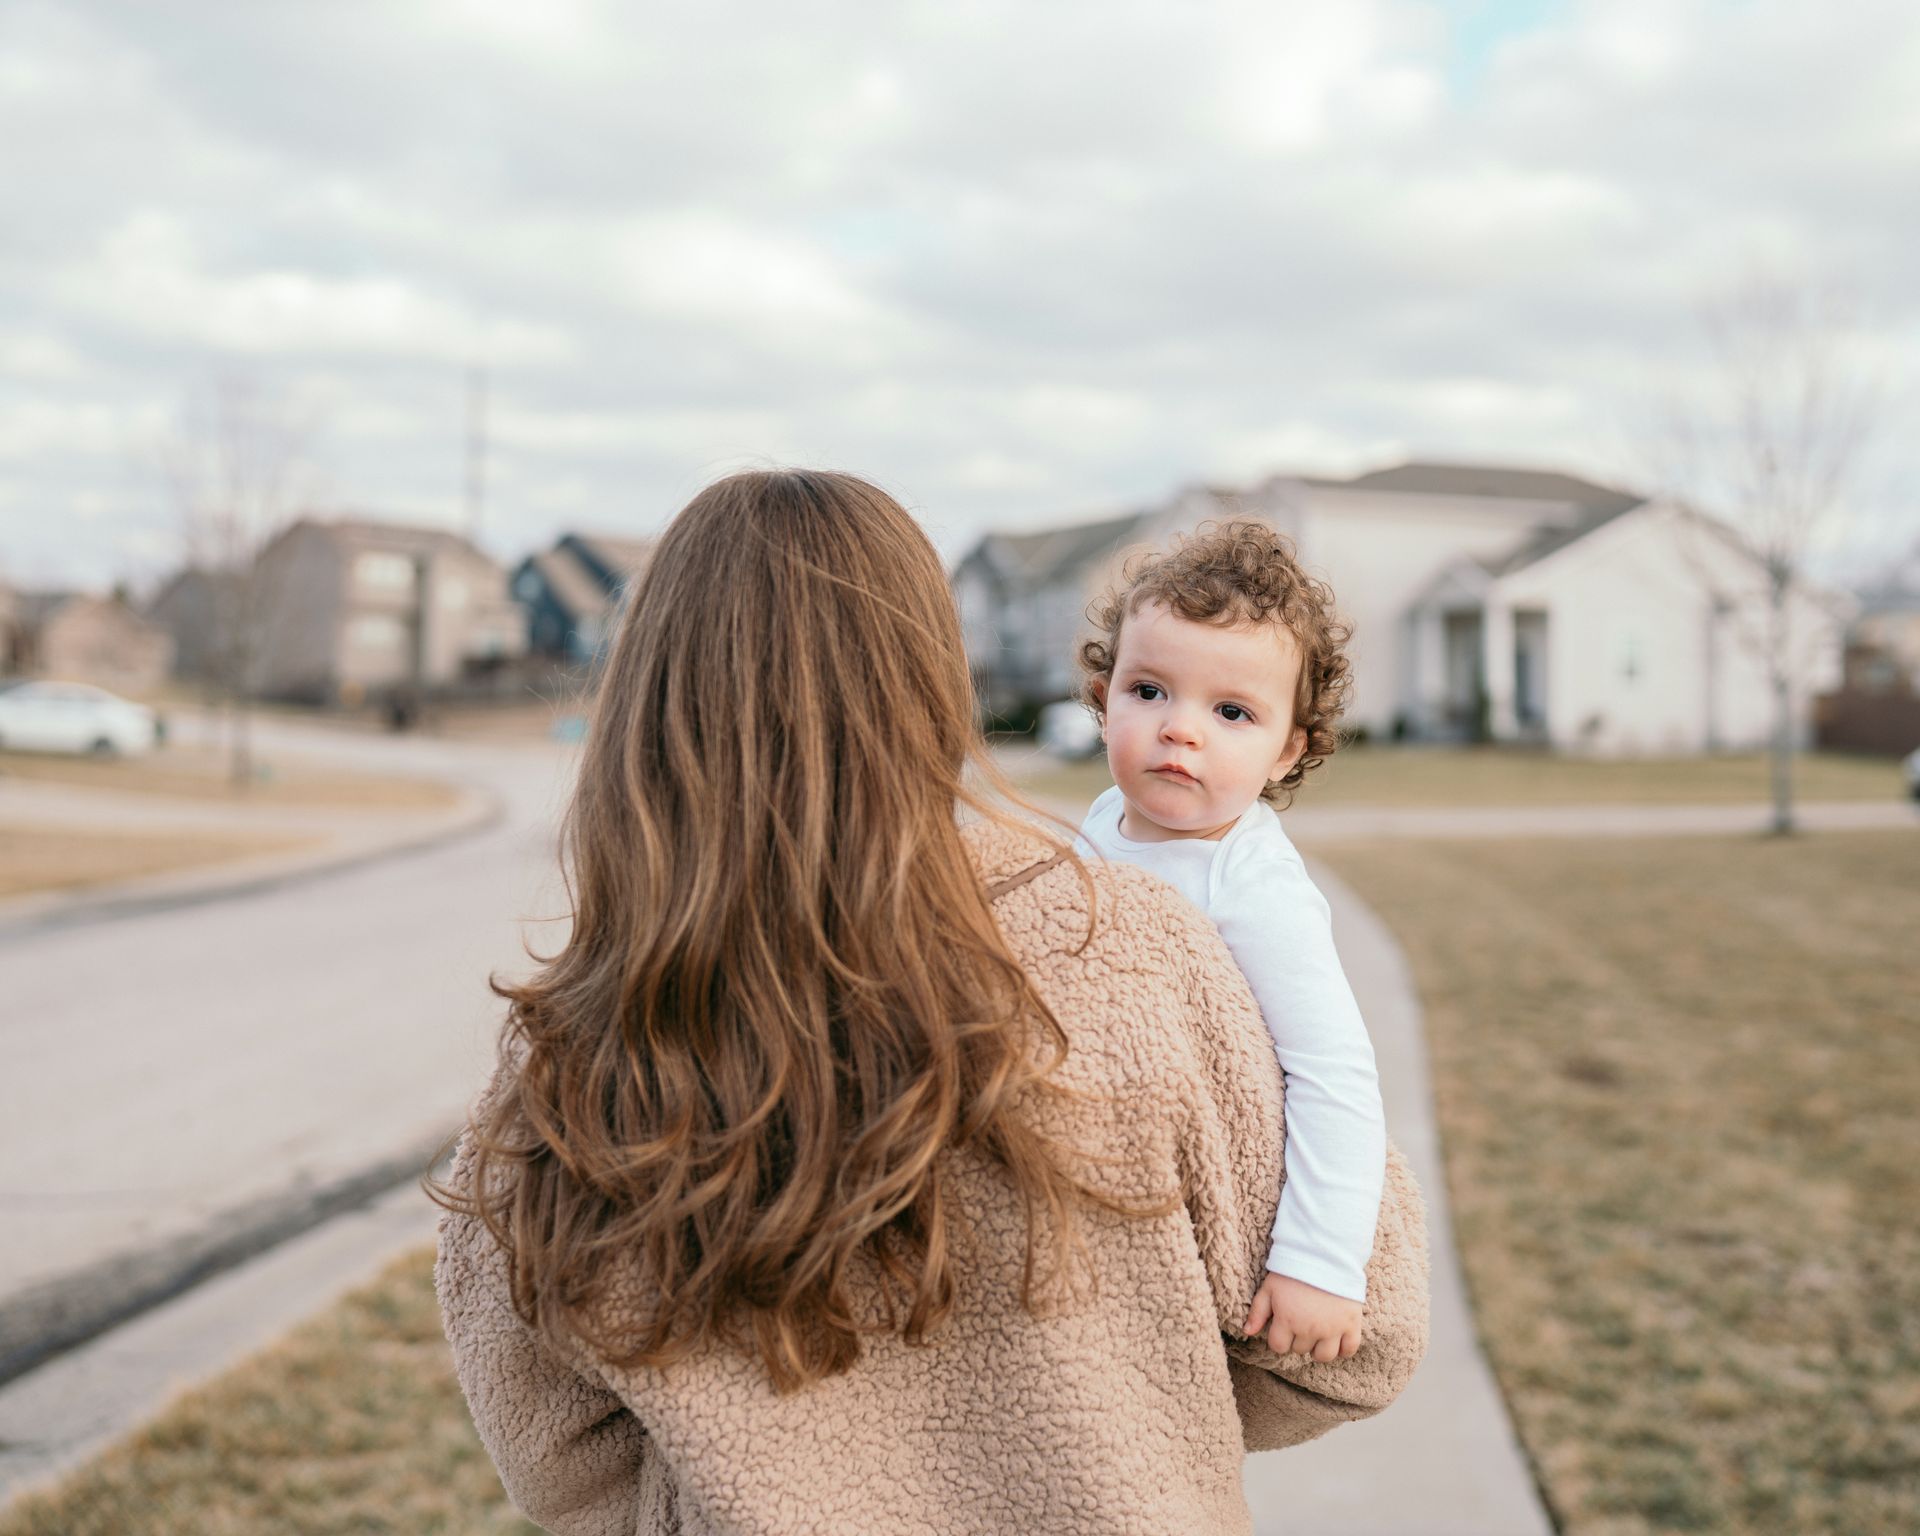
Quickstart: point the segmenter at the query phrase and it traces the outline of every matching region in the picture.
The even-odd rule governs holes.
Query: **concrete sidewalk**
[[[1330,871],[1315,863],[1311,874],[1333,909],[1336,942],[1374,1043],[1389,1134],[1409,1160],[1426,1198],[1432,1265],[1432,1334],[1429,1353],[1402,1397],[1381,1414],[1290,1450],[1249,1456],[1243,1482],[1259,1536],[1548,1536],[1553,1529],[1476,1335],[1451,1226],[1420,1006],[1400,947],[1378,917]]]
[[[1301,807],[1284,812],[1282,819],[1290,837],[1303,844],[1364,839],[1451,839],[1761,835],[1771,830],[1772,812],[1768,805],[1750,802],[1729,804],[1609,804],[1491,807]],[[1807,802],[1794,807],[1795,826],[1801,831],[1920,830],[1920,803],[1892,800]]]
[[[1426,1197],[1431,1258],[1432,1332],[1428,1355],[1400,1399],[1379,1415],[1286,1451],[1248,1456],[1242,1477],[1257,1536],[1551,1536],[1553,1528],[1475,1331],[1453,1235],[1435,1115],[1421,1008],[1403,953],[1383,922],[1329,869],[1311,862],[1312,876],[1332,907],[1336,944],[1374,1043],[1389,1135],[1404,1152]],[[1044,806],[1078,823],[1085,805],[1048,798]]]

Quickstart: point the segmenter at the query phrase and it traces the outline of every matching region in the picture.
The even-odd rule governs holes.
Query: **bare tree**
[[[230,775],[236,786],[250,783],[254,776],[250,717],[275,606],[261,569],[260,554],[301,510],[311,470],[311,422],[277,389],[245,371],[218,375],[188,397],[176,429],[160,448],[161,468],[177,508],[187,564],[207,575],[213,603],[211,626],[214,681],[227,710]]]
[[[1793,628],[1793,606],[1810,592],[1809,559],[1844,520],[1856,514],[1864,459],[1881,399],[1880,382],[1863,358],[1853,307],[1840,291],[1759,275],[1698,312],[1711,363],[1695,390],[1668,405],[1667,494],[1681,506],[1711,513],[1719,520],[1689,519],[1693,529],[1716,539],[1730,529],[1760,568],[1764,602],[1756,623],[1739,622],[1752,609],[1711,573],[1725,563],[1697,559],[1716,613],[1735,617],[1735,631],[1761,659],[1771,698],[1770,758],[1774,833],[1793,831],[1794,700],[1803,691],[1805,662]]]

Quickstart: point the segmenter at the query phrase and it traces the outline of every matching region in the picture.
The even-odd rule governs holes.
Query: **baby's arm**
[[[1384,1116],[1373,1049],[1333,943],[1330,909],[1290,846],[1256,849],[1227,868],[1210,913],[1255,995],[1277,1051],[1286,1084],[1285,1174],[1267,1269],[1353,1301],[1365,1300],[1365,1269],[1376,1229],[1385,1176]]]

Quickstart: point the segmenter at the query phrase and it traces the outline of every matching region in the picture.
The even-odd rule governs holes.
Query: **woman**
[[[437,1281],[459,1375],[481,1435],[517,1505],[556,1532],[1247,1532],[1242,1451],[1292,1444],[1385,1407],[1426,1348],[1426,1251],[1418,1190],[1392,1147],[1362,1345],[1350,1359],[1281,1358],[1238,1332],[1264,1263],[1281,1175],[1282,1082],[1264,1026],[1217,933],[1171,889],[1132,869],[1082,866],[1063,842],[999,811],[968,779],[1005,788],[981,754],[957,616],[937,555],[912,519],[880,490],[844,475],[783,471],[732,476],[699,494],[669,527],[635,587],[599,691],[566,834],[574,922],[568,944],[526,985],[495,985],[510,1005],[499,1068],[476,1108],[445,1187]]]

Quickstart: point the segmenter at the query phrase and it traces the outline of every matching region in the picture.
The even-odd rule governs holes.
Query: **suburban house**
[[[8,592],[0,600],[0,674],[89,682],[122,693],[144,693],[166,681],[173,660],[173,642],[165,630],[139,615],[120,592],[107,596],[68,591]]]
[[[1086,608],[1133,551],[1227,515],[1256,516],[1290,536],[1309,570],[1329,581],[1351,626],[1354,688],[1346,723],[1374,737],[1525,742],[1598,753],[1690,752],[1759,746],[1770,734],[1771,707],[1760,637],[1766,625],[1766,574],[1732,530],[1684,508],[1551,471],[1463,464],[1410,463],[1346,479],[1277,475],[1247,489],[1200,486],[1125,516],[1047,532],[986,535],[952,571],[977,685],[989,711],[1008,719],[1073,691],[1075,642],[1087,629]],[[1830,595],[1805,590],[1789,600],[1804,696],[1838,682],[1846,606]],[[1806,696],[1794,701],[1798,735],[1809,737],[1811,711]]]
[[[605,535],[569,533],[559,539],[552,550],[530,555],[513,571],[511,592],[527,611],[529,652],[567,663],[593,664],[605,650],[626,584],[644,564],[653,541]]]
[[[353,705],[371,695],[410,688],[441,688],[503,666],[526,652],[526,615],[509,594],[503,569],[468,540],[448,530],[365,520],[302,518],[283,530],[261,553],[254,568],[262,614],[256,686],[264,696]]]
[[[1843,679],[1838,689],[1817,699],[1819,745],[1833,749],[1902,756],[1920,747],[1920,545],[1882,579],[1859,593],[1857,613],[1847,636]]]
[[[244,584],[235,573],[188,566],[168,578],[145,608],[147,618],[171,634],[174,644],[173,672],[176,677],[202,681],[225,680],[232,669],[233,633],[244,597]]]

